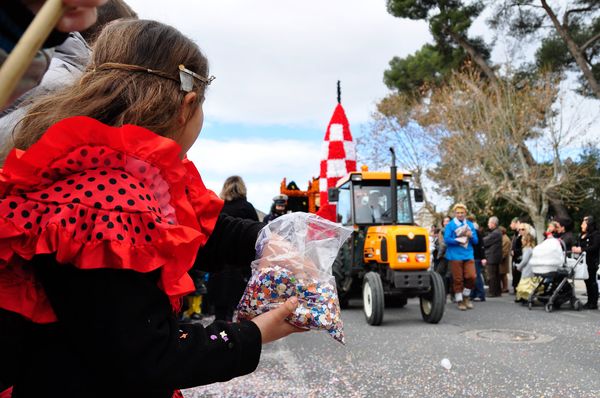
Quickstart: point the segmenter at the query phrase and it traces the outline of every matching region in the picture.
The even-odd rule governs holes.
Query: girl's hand
[[[276,234],[272,234],[262,251],[257,267],[260,269],[278,265],[289,270],[297,278],[308,278],[319,279],[319,271],[316,265],[309,259],[303,257],[293,245]]]
[[[255,323],[261,332],[263,344],[270,343],[293,333],[306,331],[306,329],[302,329],[294,326],[285,320],[292,312],[294,312],[298,304],[298,301],[296,297],[292,297],[277,308],[260,315],[250,320]]]

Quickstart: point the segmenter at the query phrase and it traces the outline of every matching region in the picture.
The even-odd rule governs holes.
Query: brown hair
[[[244,182],[242,178],[238,176],[230,176],[225,180],[220,196],[224,201],[231,201],[237,199],[245,199],[247,194],[247,190]]]
[[[134,124],[148,129],[165,137],[176,138],[182,127],[177,118],[186,93],[181,90],[179,80],[179,65],[183,64],[188,69],[204,77],[208,77],[208,61],[195,44],[173,27],[155,21],[145,20],[119,20],[107,25],[100,34],[93,48],[91,64],[78,81],[72,85],[35,101],[22,121],[14,138],[14,147],[25,150],[36,142],[51,125],[63,119],[74,116],[88,116],[110,126],[120,126],[124,124]],[[196,101],[200,104],[204,97],[206,85],[195,78],[193,90],[197,95]],[[159,74],[148,72],[141,68],[95,68],[110,63],[136,66],[156,70]]]
[[[112,21],[120,19],[137,19],[138,17],[137,13],[127,4],[122,0],[108,0],[105,4],[97,8],[97,20],[93,25],[84,31],[80,32],[85,41],[90,45],[92,45],[106,24]]]

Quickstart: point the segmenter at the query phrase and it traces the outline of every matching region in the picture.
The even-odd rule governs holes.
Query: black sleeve
[[[239,267],[248,267],[251,262],[255,259],[256,255],[255,245],[259,232],[266,224],[255,221],[231,217],[221,213],[217,221],[216,225],[205,246],[199,250],[194,267],[201,270],[211,272],[219,270],[224,264],[233,265]]]
[[[253,322],[234,323],[216,322],[205,328],[198,324],[179,325],[167,296],[157,285],[158,271],[143,273],[127,270],[103,269],[83,270],[49,261],[37,262],[37,274],[43,285],[71,347],[98,379],[112,382],[142,391],[163,388],[175,389],[225,381],[254,371],[259,362],[261,350],[261,333]]]
[[[259,221],[257,212],[253,205],[249,202],[245,202],[247,203],[247,212],[248,214],[247,218],[254,221]]]
[[[591,265],[597,265],[599,254],[600,256],[600,233],[595,231],[589,235],[589,244],[582,239],[580,239],[580,245],[587,255],[586,262]]]

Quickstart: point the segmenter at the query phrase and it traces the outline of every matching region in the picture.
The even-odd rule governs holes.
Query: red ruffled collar
[[[0,172],[0,307],[16,312],[38,323],[54,322],[56,318],[43,291],[25,261],[37,254],[55,253],[58,262],[72,264],[81,269],[109,268],[130,269],[145,273],[161,268],[160,285],[176,308],[180,297],[195,289],[187,271],[191,268],[198,250],[207,240],[213,229],[223,203],[212,191],[207,190],[193,164],[179,159],[180,147],[173,141],[136,126],[110,127],[88,117],[73,117],[55,124],[28,151],[12,150]]]

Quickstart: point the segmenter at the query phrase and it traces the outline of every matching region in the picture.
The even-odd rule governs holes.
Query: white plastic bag
[[[532,256],[529,263],[532,267],[533,274],[543,274],[555,271],[565,263],[565,254],[562,246],[559,240],[554,238],[549,238],[533,248]]]
[[[340,309],[335,280],[332,274],[332,265],[342,244],[351,235],[352,230],[309,213],[297,212],[281,216],[263,228],[259,234],[256,245],[257,259],[252,264],[252,275],[237,309],[237,319],[251,319],[280,305],[292,296],[296,296],[299,303],[297,309],[287,320],[297,327],[308,329],[324,329],[335,339],[344,343],[343,326],[340,315]]]
[[[578,259],[579,261],[575,264],[574,273],[574,279],[581,280],[587,280],[590,276],[588,270],[586,258],[586,252],[582,253]]]

